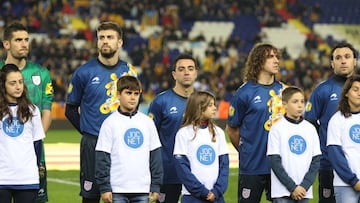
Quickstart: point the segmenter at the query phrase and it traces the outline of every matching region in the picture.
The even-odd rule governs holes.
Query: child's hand
[[[355,191],[359,192],[360,190],[360,179],[353,187]]]
[[[215,197],[214,193],[213,193],[209,191],[209,192],[206,199],[207,200],[211,202],[214,202],[216,197]]]
[[[149,195],[149,203],[154,203],[159,199],[160,195],[159,193],[154,192],[150,192]]]
[[[291,198],[293,198],[295,200],[301,200],[305,197],[306,193],[305,187],[304,189],[302,186],[297,186],[293,192],[291,194]]]
[[[101,196],[101,197],[104,202],[105,203],[112,203],[112,192],[104,192],[106,193],[102,193]]]

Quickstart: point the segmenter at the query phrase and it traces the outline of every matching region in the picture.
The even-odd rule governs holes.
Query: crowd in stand
[[[140,78],[143,84],[145,96],[145,102],[151,100],[154,95],[173,85],[173,80],[169,76],[170,66],[174,58],[167,46],[168,42],[180,40],[205,41],[201,35],[189,40],[189,31],[191,22],[205,20],[229,21],[241,15],[251,13],[257,15],[259,24],[255,26],[279,26],[282,21],[273,9],[279,4],[285,5],[287,1],[259,0],[254,1],[250,0],[233,1],[229,0],[186,0],[182,1],[168,0],[107,0],[103,1],[97,0],[82,1],[78,0],[18,0],[16,1],[3,1],[0,5],[0,33],[6,24],[16,19],[28,26],[31,33],[46,34],[49,40],[31,40],[30,60],[43,65],[49,69],[51,73],[55,93],[54,101],[63,102],[65,97],[70,76],[78,66],[97,54],[94,30],[101,21],[110,20],[119,23],[124,29],[124,57],[139,69],[141,73]],[[198,58],[202,69],[195,86],[197,89],[213,91],[220,100],[230,100],[232,93],[242,84],[244,63],[247,56],[247,51],[241,48],[245,44],[244,40],[236,35],[222,41],[209,40],[204,58]],[[290,58],[286,49],[282,49],[282,71],[278,78],[286,83],[295,85],[304,88],[307,97],[316,84],[328,77],[331,72],[327,51],[319,51],[318,46],[321,41],[316,35],[312,35],[306,40],[303,51],[299,58]],[[140,35],[145,26],[155,26],[160,26],[162,30],[145,39]],[[265,36],[260,33],[252,37],[251,43],[263,41]],[[144,40],[139,44],[130,44],[133,39]],[[85,44],[78,46],[75,40],[85,40]],[[135,29],[134,24],[128,22],[136,22],[140,25],[140,29]],[[5,53],[1,49],[0,55],[3,59]],[[291,1],[291,5],[293,8],[297,1]],[[74,16],[79,23],[74,23]],[[70,25],[80,25],[76,27]],[[186,51],[191,53],[191,49]]]

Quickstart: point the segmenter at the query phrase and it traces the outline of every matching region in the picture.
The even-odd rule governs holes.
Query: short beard
[[[23,53],[18,53],[10,51],[11,52],[7,54],[9,54],[15,59],[19,61],[26,60],[28,56],[29,52]]]
[[[27,59],[27,55],[25,56],[13,56],[16,60],[20,61],[25,60]]]
[[[99,52],[101,56],[108,59],[114,57],[114,56],[116,52],[117,51],[113,51],[111,52],[105,53],[100,50],[100,52]]]

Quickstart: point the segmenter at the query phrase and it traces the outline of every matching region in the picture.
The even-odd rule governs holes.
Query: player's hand
[[[214,202],[216,197],[215,198],[214,192],[213,194],[210,190],[209,192],[206,199],[207,200],[211,202]]]
[[[101,198],[104,202],[105,203],[112,203],[112,192],[106,192],[101,194]]]
[[[149,195],[149,203],[157,203],[155,202],[159,199],[160,195],[159,193],[155,192],[150,192]]]
[[[305,197],[306,193],[305,187],[304,189],[302,186],[297,186],[293,192],[291,194],[291,198],[293,198],[295,200],[301,200]]]
[[[360,179],[353,187],[355,191],[359,192],[360,190]]]

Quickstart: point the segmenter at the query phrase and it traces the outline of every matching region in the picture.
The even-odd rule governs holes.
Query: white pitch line
[[[68,185],[79,186],[79,183],[77,182],[67,181],[59,179],[53,178],[47,178],[48,181],[59,183]]]

